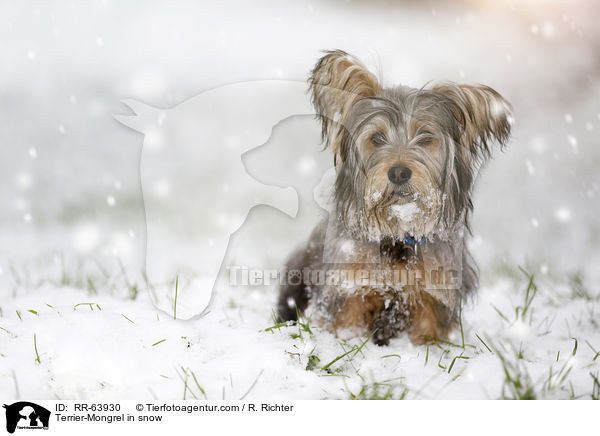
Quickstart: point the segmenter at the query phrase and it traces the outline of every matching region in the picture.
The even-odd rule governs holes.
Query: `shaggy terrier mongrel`
[[[414,344],[446,338],[457,321],[460,304],[477,286],[477,273],[464,240],[470,235],[469,220],[472,209],[471,193],[477,172],[491,152],[490,144],[496,140],[502,147],[509,138],[512,120],[509,102],[488,86],[472,86],[446,82],[418,89],[401,86],[383,88],[374,76],[355,59],[343,51],[329,51],[318,61],[309,79],[312,101],[320,118],[324,142],[333,151],[336,174],[330,218],[316,227],[306,245],[292,255],[287,264],[288,271],[296,271],[299,279],[282,285],[278,307],[279,319],[292,320],[309,307],[318,321],[336,331],[344,330],[372,334],[376,344],[386,344],[401,331],[407,331]]]

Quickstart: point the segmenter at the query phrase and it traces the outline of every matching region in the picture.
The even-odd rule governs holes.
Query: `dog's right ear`
[[[375,96],[382,88],[375,77],[357,60],[341,50],[325,51],[326,55],[319,59],[309,78],[309,88],[314,106],[321,121],[322,127],[322,138],[332,150],[336,159],[340,151],[340,142],[343,132],[345,119],[349,109],[352,105],[362,98]]]

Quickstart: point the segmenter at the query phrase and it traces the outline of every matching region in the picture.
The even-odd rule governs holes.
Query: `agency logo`
[[[17,402],[10,405],[2,405],[6,410],[6,428],[9,433],[14,433],[16,429],[42,429],[47,430],[49,426],[49,422],[51,413],[50,411],[34,403],[22,401],[24,402]]]

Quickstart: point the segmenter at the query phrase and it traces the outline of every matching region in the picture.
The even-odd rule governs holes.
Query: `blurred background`
[[[456,1],[373,1],[208,2],[102,1],[3,2],[0,8],[0,192],[0,280],[7,292],[16,281],[34,283],[50,275],[64,278],[65,264],[71,262],[82,281],[86,273],[114,268],[135,274],[143,269],[145,250],[145,218],[139,164],[144,136],[118,123],[112,116],[129,112],[119,100],[132,98],[160,108],[170,108],[206,90],[241,81],[269,79],[305,80],[322,49],[344,49],[361,59],[386,85],[403,84],[419,88],[430,81],[445,80],[491,85],[513,103],[516,121],[510,145],[487,165],[476,187],[473,250],[485,277],[521,264],[541,274],[575,275],[600,284],[599,221],[600,169],[600,2],[590,0]],[[307,154],[318,153],[322,147],[311,133],[305,145]],[[267,267],[278,266],[284,259],[275,257]]]

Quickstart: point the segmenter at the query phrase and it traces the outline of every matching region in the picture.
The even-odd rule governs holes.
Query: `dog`
[[[482,165],[491,155],[494,142],[503,150],[508,141],[513,121],[511,105],[498,92],[487,86],[444,82],[417,89],[401,86],[386,88],[354,57],[341,50],[324,52],[309,77],[309,92],[322,128],[322,140],[334,155],[335,179],[330,217],[315,228],[306,244],[292,254],[286,264],[287,272],[295,272],[295,279],[281,284],[277,310],[279,320],[295,320],[309,309],[320,324],[338,333],[369,334],[377,345],[387,345],[391,339],[406,331],[413,344],[423,344],[446,339],[458,322],[461,303],[477,289],[478,272],[465,242],[471,234],[469,223],[473,208],[471,196],[475,179]]]

